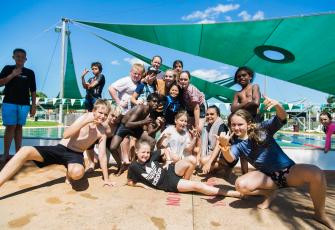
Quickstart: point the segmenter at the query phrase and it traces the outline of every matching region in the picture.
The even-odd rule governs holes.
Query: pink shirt
[[[326,128],[326,136],[325,151],[329,151],[331,147],[331,135],[335,133],[335,122],[331,122]]]
[[[203,93],[199,91],[196,87],[190,84],[186,90],[184,90],[182,97],[183,100],[187,110],[189,111],[193,111],[196,105],[200,105],[204,103],[205,102],[205,98]]]

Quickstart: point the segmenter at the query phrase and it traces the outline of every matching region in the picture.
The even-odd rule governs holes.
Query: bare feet
[[[323,224],[329,228],[330,229],[335,230],[335,225],[333,221],[326,215],[325,214],[321,216],[315,215],[314,218],[315,220]]]
[[[270,190],[269,189],[268,194],[263,195],[265,196],[265,200],[260,204],[256,206],[260,209],[266,209],[270,207],[272,201],[275,197],[277,193],[278,192],[274,190]]]

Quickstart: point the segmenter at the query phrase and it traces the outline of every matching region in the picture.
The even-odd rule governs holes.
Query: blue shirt
[[[294,163],[283,151],[274,139],[273,136],[285,123],[276,116],[275,116],[270,119],[261,123],[260,126],[262,128],[266,131],[266,142],[263,146],[258,145],[253,141],[248,139],[246,140],[236,139],[231,147],[231,152],[237,160],[240,155],[243,155],[251,165],[253,165],[256,169],[261,171],[265,173],[270,173],[278,171],[286,168],[294,164]]]
[[[150,94],[155,92],[156,90],[155,83],[154,83],[151,85],[144,83],[140,82],[142,83],[138,84],[135,90],[135,92],[140,96],[136,99],[139,100],[141,100],[145,102],[147,101],[147,98]]]

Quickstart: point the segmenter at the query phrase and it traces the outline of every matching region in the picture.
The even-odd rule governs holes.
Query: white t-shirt
[[[183,133],[179,133],[176,129],[174,125],[170,125],[163,131],[159,139],[166,133],[167,134],[171,134],[169,135],[171,136],[166,139],[167,143],[167,147],[169,147],[172,153],[173,153],[181,157],[184,157],[189,155],[189,153],[185,153],[184,150],[191,142],[191,138],[189,133],[185,130]]]
[[[129,75],[118,80],[111,85],[118,93],[118,96],[121,102],[129,104],[128,105],[128,107],[122,112],[125,112],[131,108],[131,104],[130,99],[135,90],[137,86],[137,83],[134,83]]]

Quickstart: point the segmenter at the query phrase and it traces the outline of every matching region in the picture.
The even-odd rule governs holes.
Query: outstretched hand
[[[265,107],[265,109],[269,111],[270,110],[275,106],[280,104],[279,103],[279,102],[266,96],[264,96],[265,99],[263,103]]]
[[[219,136],[216,135],[217,140],[220,146],[223,147],[227,147],[229,144],[230,139],[232,138],[234,134],[233,131],[231,134],[230,131],[226,132],[221,132]]]

